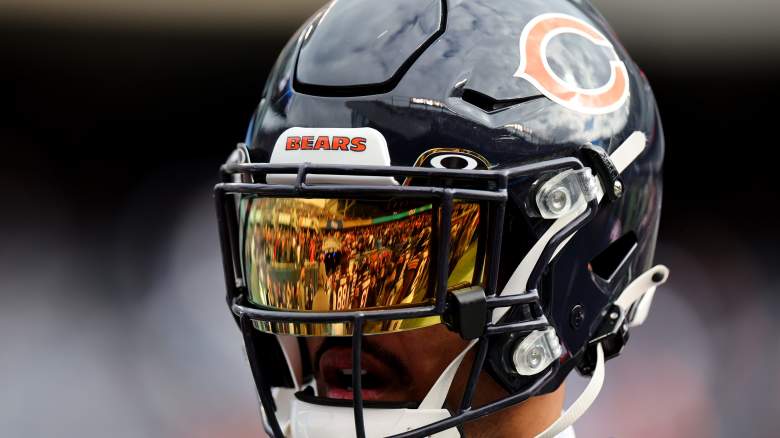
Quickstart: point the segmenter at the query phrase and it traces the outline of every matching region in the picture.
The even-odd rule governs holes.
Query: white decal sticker
[[[340,165],[357,165],[390,166],[390,157],[386,141],[380,132],[372,128],[310,128],[294,127],[288,129],[281,134],[276,142],[270,158],[270,163],[296,164],[301,163]],[[393,177],[342,175],[324,175],[308,175],[305,183],[316,184],[356,184],[385,185],[398,184]],[[297,175],[288,174],[268,174],[267,179],[270,184],[293,184]]]

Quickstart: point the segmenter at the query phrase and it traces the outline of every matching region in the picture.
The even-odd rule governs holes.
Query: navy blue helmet
[[[331,2],[309,19],[285,46],[269,77],[245,139],[222,167],[222,182],[215,187],[228,302],[243,334],[268,433],[273,437],[460,436],[464,423],[557,389],[572,369],[593,377],[580,406],[564,414],[543,436],[554,436],[576,419],[603,380],[603,361],[619,354],[628,339],[629,328],[644,321],[656,287],[668,279],[668,269],[653,265],[662,193],[663,130],[651,88],[603,18],[587,0],[340,0]],[[421,400],[364,401],[369,378],[361,374],[361,351],[368,338],[436,327],[444,325],[464,346]],[[313,381],[317,370],[306,338],[332,337],[352,348],[347,396],[334,398],[321,393]],[[477,379],[486,373],[501,387],[506,396],[477,407],[472,403]],[[444,402],[459,366],[469,369],[467,382],[456,406]]]

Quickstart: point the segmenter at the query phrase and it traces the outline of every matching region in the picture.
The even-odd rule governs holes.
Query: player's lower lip
[[[353,399],[352,380],[352,353],[350,348],[335,347],[326,351],[320,359],[319,372],[324,384],[326,397],[336,399]],[[381,400],[383,395],[394,390],[398,390],[400,386],[398,377],[395,372],[372,355],[364,352],[361,356],[361,371],[362,389],[361,393],[364,400]]]
[[[328,387],[326,391],[325,397],[336,399],[341,399],[352,400],[354,395],[353,391],[349,389],[336,388]],[[372,390],[362,390],[361,392],[363,400],[379,400],[383,392],[384,391]]]

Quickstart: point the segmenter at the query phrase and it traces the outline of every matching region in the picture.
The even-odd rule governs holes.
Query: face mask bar
[[[578,171],[586,167],[575,157],[564,157],[497,170],[461,170],[392,166],[344,166],[303,164],[227,163],[221,167],[222,182],[214,188],[228,303],[242,330],[253,375],[271,434],[277,438],[285,437],[275,413],[276,409],[270,386],[262,374],[252,340],[254,329],[252,320],[294,323],[347,323],[352,325],[352,380],[355,429],[357,438],[365,438],[361,381],[361,355],[363,326],[366,321],[380,321],[439,316],[446,321],[446,314],[461,312],[461,318],[483,321],[481,333],[466,338],[478,339],[478,346],[459,409],[449,418],[399,434],[393,437],[425,437],[523,401],[538,392],[554,379],[561,366],[557,360],[527,389],[476,409],[470,409],[477,379],[483,368],[491,336],[512,332],[528,333],[550,327],[545,316],[519,322],[489,323],[493,309],[531,304],[541,310],[538,288],[543,273],[559,245],[591,219],[596,214],[598,199],[590,199],[582,212],[553,236],[545,247],[528,280],[525,292],[506,296],[497,296],[498,263],[503,222],[508,197],[507,188],[511,179],[534,177],[571,170]],[[247,293],[240,264],[238,222],[235,196],[248,195],[276,197],[317,198],[342,198],[346,192],[356,198],[404,197],[431,200],[440,213],[433,223],[432,276],[435,292],[434,304],[410,308],[327,312],[272,310],[249,305],[246,300]],[[488,217],[486,257],[488,261],[483,290],[478,292],[482,302],[467,318],[463,318],[466,307],[447,299],[447,256],[450,246],[450,229],[454,199],[487,204]],[[435,186],[385,186],[352,184],[324,185],[306,184],[307,176],[328,174],[377,177],[418,178],[442,183]],[[263,180],[269,174],[296,174],[294,184],[265,184],[245,181]],[[451,187],[451,181],[465,181],[482,183],[485,189]]]

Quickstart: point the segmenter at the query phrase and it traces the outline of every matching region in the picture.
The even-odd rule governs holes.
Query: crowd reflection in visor
[[[428,284],[431,267],[432,206],[428,204],[409,205],[408,201],[391,209],[389,202],[329,199],[267,198],[249,198],[242,202],[242,215],[246,218],[244,230],[244,262],[251,301],[258,305],[286,310],[309,311],[340,311],[431,304],[434,298]],[[451,230],[452,245],[449,256],[450,288],[472,285],[474,280],[479,222],[479,208],[477,204],[455,202]],[[334,334],[332,330],[310,330],[313,324],[300,324],[290,328],[288,324],[266,324],[258,327],[276,333],[315,334]],[[390,321],[383,324],[379,331],[417,327],[439,322],[437,318],[405,325]]]

